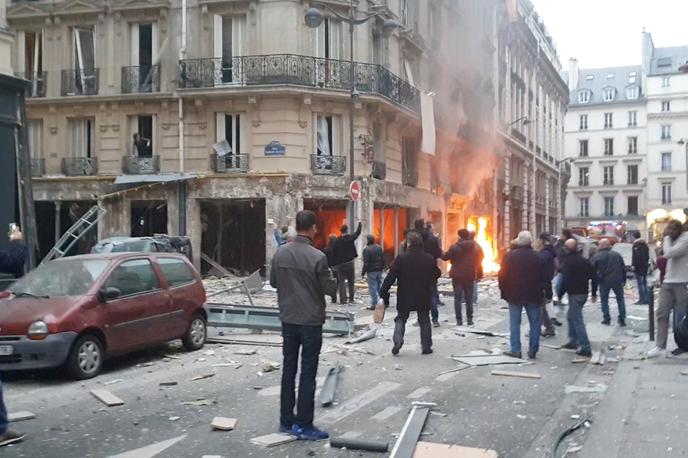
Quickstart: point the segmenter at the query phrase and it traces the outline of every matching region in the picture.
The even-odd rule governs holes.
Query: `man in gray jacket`
[[[648,358],[665,356],[666,350],[670,314],[673,308],[674,321],[673,326],[674,330],[685,315],[688,301],[688,233],[683,231],[682,222],[673,219],[667,226],[664,235],[663,247],[664,257],[668,259],[664,279],[660,291],[659,304],[656,314],[657,331],[656,340],[656,346],[647,353]],[[675,354],[682,353],[680,349]]]
[[[600,291],[601,305],[603,316],[602,324],[607,325],[611,324],[611,318],[609,308],[609,299],[610,291],[614,292],[618,308],[618,322],[619,326],[625,326],[626,311],[624,297],[624,287],[626,280],[625,262],[620,254],[611,250],[611,242],[607,239],[601,239],[599,243],[599,247],[598,251],[591,260],[596,276]]]
[[[313,425],[316,378],[322,342],[322,327],[325,321],[326,295],[331,296],[335,294],[337,284],[328,266],[326,255],[312,245],[313,238],[317,232],[317,217],[312,211],[299,211],[296,216],[296,227],[297,235],[293,241],[279,247],[272,261],[270,280],[271,286],[277,289],[283,340],[283,368],[281,384],[281,406],[279,431],[293,435],[302,440],[323,440],[329,437],[328,433],[320,430]],[[297,412],[294,416],[294,407],[296,403],[295,382],[298,367],[299,351],[301,355],[301,370],[298,397]]]

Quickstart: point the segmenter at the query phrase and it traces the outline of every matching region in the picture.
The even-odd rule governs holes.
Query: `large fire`
[[[484,274],[498,273],[500,266],[497,260],[497,255],[496,242],[490,236],[487,230],[489,219],[485,217],[471,217],[467,226],[467,230],[475,232],[475,239],[476,241],[482,249],[484,255],[484,259],[482,263]]]

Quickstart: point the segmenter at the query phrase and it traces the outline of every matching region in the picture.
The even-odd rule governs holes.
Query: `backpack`
[[[685,351],[688,351],[688,317],[685,317],[678,325],[674,331],[674,338],[676,343],[678,347]]]

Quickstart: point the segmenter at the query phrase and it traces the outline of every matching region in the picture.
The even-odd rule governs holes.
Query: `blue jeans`
[[[378,299],[378,293],[381,287],[382,283],[382,272],[368,272],[367,275],[368,288],[371,299],[371,307],[373,308],[377,305]]]
[[[438,307],[438,297],[437,280],[432,284],[431,291],[431,317],[433,322],[438,321],[439,314]]]
[[[512,352],[521,353],[520,329],[522,310],[525,308],[529,323],[530,328],[529,335],[529,352],[535,354],[539,349],[540,326],[541,314],[541,308],[540,304],[515,304],[509,303],[510,327],[510,343]]]
[[[635,273],[636,280],[638,285],[639,301],[642,304],[649,304],[649,291],[647,285],[647,275],[643,275]]]
[[[586,330],[583,317],[583,307],[587,300],[587,295],[573,295],[569,294],[569,306],[567,314],[568,328],[569,342],[580,346],[582,351],[590,351],[591,347]]]
[[[316,388],[316,378],[322,342],[322,326],[311,326],[282,323],[283,349],[283,369],[281,383],[281,402],[280,421],[282,425],[289,426],[296,424],[302,427],[309,427],[313,425],[314,411],[314,400]],[[295,380],[298,368],[299,352],[301,353],[301,365],[297,404],[295,393]],[[297,412],[294,416],[294,407],[296,403]]]
[[[0,434],[4,434],[7,430],[8,423],[7,414],[6,408],[4,404],[4,400],[2,388],[2,383],[0,379]]]
[[[476,305],[478,300],[478,281],[475,281],[473,287],[473,305]]]
[[[610,291],[614,292],[618,307],[619,314],[618,317],[619,320],[625,320],[626,316],[626,312],[624,299],[623,284],[609,285],[601,282],[599,286],[600,290],[601,307],[603,314],[603,318],[605,322],[610,322],[611,318],[609,308],[609,301]]]
[[[555,286],[555,293],[559,302],[561,302],[565,292],[563,289],[563,275],[560,273],[555,276],[554,280]]]

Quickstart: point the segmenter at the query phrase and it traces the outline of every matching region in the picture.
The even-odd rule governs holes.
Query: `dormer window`
[[[627,92],[627,99],[632,100],[636,100],[639,96],[639,87],[637,86],[630,86],[626,88]]]
[[[616,91],[614,88],[605,88],[603,92],[603,99],[605,102],[609,102],[614,100],[615,99]]]
[[[589,103],[592,95],[592,92],[588,90],[584,90],[578,93],[578,102],[581,103]]]

